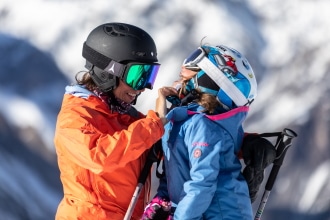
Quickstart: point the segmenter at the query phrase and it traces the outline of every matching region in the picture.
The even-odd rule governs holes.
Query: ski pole
[[[162,149],[161,143],[161,139],[160,138],[153,146],[149,152],[147,158],[146,162],[142,170],[138,179],[138,183],[134,192],[130,203],[127,211],[123,220],[130,220],[131,217],[133,213],[135,206],[140,194],[143,187],[149,175],[153,163],[157,161],[159,153]]]
[[[269,196],[270,192],[272,189],[274,184],[280,168],[282,164],[286,153],[288,149],[292,144],[291,143],[293,138],[297,137],[297,135],[294,131],[287,128],[285,128],[282,132],[280,136],[279,136],[275,146],[276,152],[276,157],[273,163],[273,166],[268,178],[263,195],[256,213],[255,220],[260,220]]]

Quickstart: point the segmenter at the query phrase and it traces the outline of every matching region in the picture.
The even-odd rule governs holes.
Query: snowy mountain
[[[143,112],[153,108],[158,88],[163,85],[170,85],[178,76],[181,63],[187,54],[199,45],[202,38],[206,36],[203,42],[214,44],[223,44],[237,49],[247,56],[258,79],[258,96],[252,106],[245,127],[248,132],[266,132],[279,131],[287,127],[299,134],[293,141],[293,145],[288,151],[261,219],[320,220],[330,220],[330,73],[330,21],[327,16],[330,2],[323,0],[264,1],[260,0],[222,0],[190,1],[170,0],[164,1],[148,0],[131,2],[110,0],[89,1],[35,0],[24,1],[14,0],[1,0],[0,5],[0,165],[0,220],[36,220],[53,219],[58,203],[62,196],[62,191],[53,143],[53,137],[57,113],[60,107],[65,85],[72,83],[77,72],[84,69],[84,61],[81,55],[82,45],[91,29],[102,23],[116,21],[131,23],[148,31],[157,44],[161,67],[154,90],[144,92],[139,98],[136,107]],[[260,203],[258,199],[253,205],[255,211]],[[259,192],[259,200],[264,189]]]

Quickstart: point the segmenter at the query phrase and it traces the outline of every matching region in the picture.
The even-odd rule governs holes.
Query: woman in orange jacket
[[[175,90],[159,90],[159,95],[156,105],[156,112],[151,110],[145,115],[138,111],[132,106],[136,101],[137,97],[147,88],[152,89],[159,68],[155,43],[148,33],[133,25],[122,23],[107,23],[96,27],[89,35],[83,46],[83,56],[86,60],[87,71],[80,77],[76,76],[77,84],[66,87],[61,109],[58,116],[54,140],[63,187],[64,196],[57,209],[56,220],[68,219],[123,220],[137,184],[138,177],[146,161],[146,155],[154,143],[162,137],[164,130],[166,108],[165,103],[165,96],[175,93]],[[145,204],[149,201],[150,178],[144,185],[133,212],[131,219],[138,220],[142,215]]]

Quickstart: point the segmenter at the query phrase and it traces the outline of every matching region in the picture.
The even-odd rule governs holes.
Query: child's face
[[[187,69],[183,66],[181,68],[180,77],[182,81],[187,81],[194,77],[197,73],[197,71],[195,71]]]

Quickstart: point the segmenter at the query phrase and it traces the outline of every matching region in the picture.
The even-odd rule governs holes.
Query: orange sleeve
[[[162,123],[160,119],[154,111],[150,110],[145,118],[134,122],[129,126],[127,130],[120,131],[109,137],[108,135],[100,138],[100,146],[107,146],[104,152],[108,151],[107,155],[111,154],[111,157],[105,157],[105,163],[107,166],[108,171],[113,167],[118,166],[123,166],[133,160],[137,159],[146,150],[151,148],[153,144],[161,138],[164,133],[164,128]]]
[[[150,110],[145,118],[137,120],[127,125],[125,129],[118,129],[119,123],[112,125],[114,119],[98,112],[95,110],[84,107],[79,107],[76,109],[64,109],[59,113],[54,141],[58,152],[63,155],[68,154],[66,157],[71,159],[75,163],[80,166],[90,170],[95,173],[100,173],[105,171],[110,172],[119,167],[123,167],[128,163],[135,160],[148,149],[151,148],[154,143],[161,138],[164,132],[164,128],[160,119],[154,111]]]

